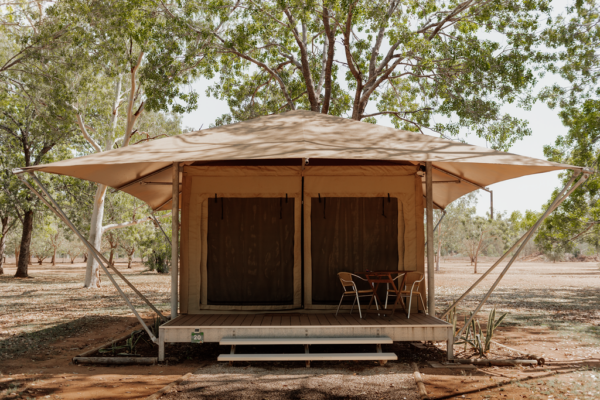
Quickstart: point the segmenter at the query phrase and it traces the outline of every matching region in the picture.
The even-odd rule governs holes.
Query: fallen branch
[[[411,363],[414,371],[414,377],[416,382],[419,395],[421,399],[421,400],[428,399],[430,398],[427,394],[425,387],[424,382],[418,368],[418,365],[414,362]]]
[[[522,355],[529,358],[537,361],[539,365],[544,365],[545,363],[545,359],[532,354],[525,353],[516,349],[504,345],[492,340],[489,340],[493,343],[499,346]]]
[[[170,390],[174,387],[178,385],[192,375],[198,373],[203,366],[209,363],[205,362],[205,364],[199,369],[197,371],[188,373],[179,378],[175,381],[169,384],[153,394],[147,397],[145,400],[156,400],[158,399],[164,394]]]
[[[157,363],[157,357],[128,357],[122,356],[124,357],[73,357],[73,363],[90,364],[113,365],[153,365]]]
[[[471,364],[475,365],[488,366],[492,365],[495,366],[506,366],[529,365],[537,365],[539,361],[535,360],[509,360],[487,359],[478,359],[474,360],[466,359],[454,359],[453,361],[457,363],[466,364]]]

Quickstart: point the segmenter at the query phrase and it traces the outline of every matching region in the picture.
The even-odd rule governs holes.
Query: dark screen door
[[[207,297],[209,305],[280,305],[293,304],[294,231],[294,199],[276,198],[219,198],[215,201],[210,198],[208,208],[208,224]]]

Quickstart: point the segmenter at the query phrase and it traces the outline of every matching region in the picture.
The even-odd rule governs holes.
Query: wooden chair
[[[358,289],[355,282],[354,282],[353,278],[357,278],[363,281],[367,281],[367,280],[357,275],[347,272],[339,272],[338,276],[343,287],[344,292],[342,294],[336,313],[336,318],[338,313],[341,306],[343,300],[345,296],[350,296],[354,297],[354,299],[350,313],[351,315],[355,303],[358,303],[358,307],[360,318],[362,318],[362,314],[361,310],[359,297],[372,297],[374,293],[373,289],[359,290]],[[377,302],[377,299],[375,299],[377,310],[379,310]]]
[[[401,298],[402,305],[405,309],[407,313],[407,318],[410,318],[410,312],[412,303],[412,299],[413,295],[417,295],[421,302],[424,310],[426,309],[422,297],[421,293],[419,291],[420,285],[424,280],[424,274],[417,272],[407,272],[404,276],[403,280],[399,286],[399,294]],[[387,303],[387,296],[393,295],[394,296],[397,294],[392,290],[388,290],[386,297],[386,305]],[[407,308],[403,298],[408,298],[408,308]],[[410,285],[410,291],[408,288]]]

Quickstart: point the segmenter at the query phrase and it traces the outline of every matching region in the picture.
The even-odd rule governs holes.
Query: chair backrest
[[[404,278],[404,280],[403,284],[406,289],[404,290],[410,290],[414,282],[419,281],[424,277],[423,273],[417,272],[407,272]],[[418,291],[420,284],[421,283],[419,283],[415,285],[415,291]]]
[[[339,272],[338,275],[339,278],[341,283],[345,290],[346,287],[353,287],[353,283],[352,274],[348,272]]]

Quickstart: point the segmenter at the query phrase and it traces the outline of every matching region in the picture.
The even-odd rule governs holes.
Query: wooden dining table
[[[357,275],[365,276],[366,279],[373,289],[373,293],[366,311],[368,313],[376,313],[386,315],[393,315],[398,304],[400,302],[403,308],[406,308],[400,295],[400,291],[402,286],[402,282],[397,286],[394,278],[399,275],[403,275],[406,273],[402,271],[366,271],[357,273]],[[377,303],[383,306],[378,294],[379,286],[383,283],[389,286],[389,290],[393,290],[396,296],[395,302],[389,309],[387,308],[379,310],[370,310],[373,300],[376,299]]]

